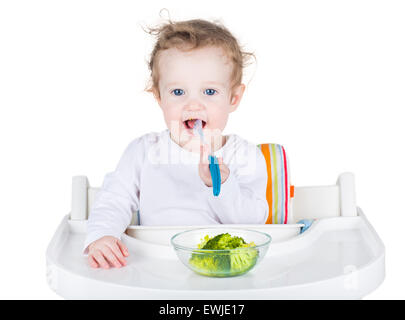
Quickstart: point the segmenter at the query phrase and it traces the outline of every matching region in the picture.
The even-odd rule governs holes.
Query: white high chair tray
[[[122,240],[128,247],[130,255],[127,259],[127,266],[118,269],[112,268],[107,270],[90,268],[82,251],[86,228],[86,221],[74,221],[65,216],[47,249],[47,279],[50,286],[57,294],[69,299],[360,299],[379,286],[385,276],[385,250],[382,242],[358,207],[357,216],[324,218],[316,220],[309,229],[299,235],[300,225],[250,225],[249,228],[267,232],[274,238],[266,255],[259,265],[243,276],[227,278],[211,278],[195,274],[180,262],[175,253],[173,248],[168,245],[168,233],[174,232],[176,228],[161,228],[162,244],[147,242],[144,236],[141,241],[124,233]]]

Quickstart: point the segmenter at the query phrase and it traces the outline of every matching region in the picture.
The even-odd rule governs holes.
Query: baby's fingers
[[[105,258],[115,267],[119,268],[121,267],[121,263],[118,260],[113,251],[108,247],[104,247],[106,248],[103,248],[102,252]]]
[[[117,243],[120,250],[125,257],[129,256],[129,252],[126,246],[119,240],[117,240]]]
[[[109,264],[108,263],[105,259],[101,251],[100,250],[96,250],[92,255],[94,259],[98,264],[98,266],[103,267],[101,268],[107,269],[109,268]]]
[[[98,264],[92,255],[88,255],[88,261],[89,265],[93,268],[98,268],[99,266]]]
[[[121,265],[124,266],[126,265],[126,262],[123,253],[120,248],[116,243],[114,243],[111,248],[112,251],[115,256]],[[127,253],[126,257],[128,255]]]

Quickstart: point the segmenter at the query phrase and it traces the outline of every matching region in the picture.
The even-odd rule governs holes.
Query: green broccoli
[[[203,247],[201,248],[204,249],[219,250],[234,249],[240,247],[245,244],[246,244],[244,240],[240,237],[235,237],[237,236],[232,237],[229,233],[224,233],[216,236],[207,241]]]
[[[252,268],[256,263],[258,256],[258,250],[253,248],[249,249],[248,248],[256,245],[253,242],[248,244],[240,237],[232,236],[228,233],[223,233],[211,238],[207,235],[198,246],[199,250],[195,250],[190,258],[189,263],[193,266],[195,271],[203,275],[220,277],[233,276],[243,274]],[[219,252],[210,250],[224,250]],[[241,250],[234,250],[239,248]]]

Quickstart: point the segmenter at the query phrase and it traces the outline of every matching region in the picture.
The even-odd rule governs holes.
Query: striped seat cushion
[[[287,156],[285,152],[284,147],[278,144],[259,144],[258,146],[262,152],[266,161],[268,181],[267,181],[266,196],[269,208],[269,215],[266,224],[281,224],[294,223],[292,215],[291,204],[291,199],[293,196],[294,189],[290,182],[290,174]]]

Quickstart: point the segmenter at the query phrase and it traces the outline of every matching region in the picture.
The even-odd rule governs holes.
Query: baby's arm
[[[223,163],[222,159],[219,160],[222,184],[219,196],[213,196],[212,188],[212,184],[207,184],[207,198],[213,210],[223,224],[263,224],[267,219],[269,210],[266,198],[267,174],[265,161],[258,147],[254,146],[255,149],[249,154],[254,157],[250,158],[247,165],[254,166],[250,169],[243,165],[239,168],[238,172],[230,170],[227,165]],[[205,182],[206,178],[201,178]]]
[[[122,234],[130,223],[133,213],[139,209],[139,188],[140,170],[143,160],[144,151],[142,142],[139,137],[128,146],[120,160],[115,171],[106,175],[104,180],[103,185],[97,194],[95,201],[90,211],[87,227],[87,234],[84,245],[84,252],[89,254],[89,261],[90,265],[95,266],[96,261],[100,266],[104,265],[105,260],[115,265],[117,261],[123,266],[123,256],[128,255],[128,251],[119,240]]]

